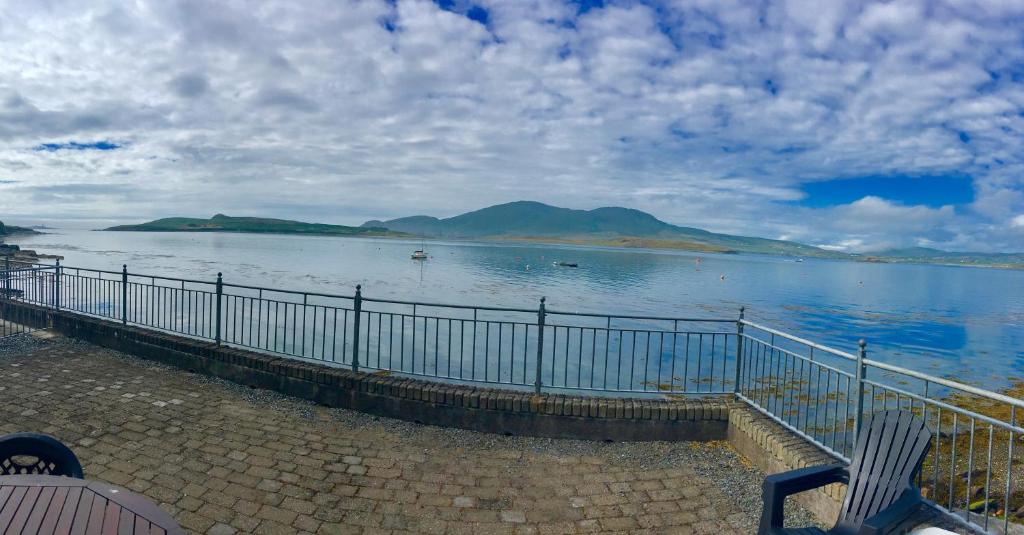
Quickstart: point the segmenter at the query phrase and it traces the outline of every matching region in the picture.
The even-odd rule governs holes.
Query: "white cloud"
[[[949,228],[956,218],[954,207],[929,208],[925,206],[905,206],[876,197],[868,196],[847,205],[839,206],[825,211],[816,227],[818,234],[825,233],[845,237],[834,245],[841,249],[855,251],[876,250],[904,245],[931,246],[937,243],[950,242],[953,236]]]
[[[54,216],[140,219],[171,214],[254,213],[346,223],[416,213],[448,215],[502,201],[533,199],[575,207],[627,204],[676,223],[768,237],[785,236],[854,249],[887,244],[1024,249],[1005,229],[1024,209],[1024,91],[1019,75],[1024,61],[1024,15],[1018,2],[775,2],[759,6],[747,2],[613,1],[578,15],[576,4],[555,0],[477,0],[489,12],[488,26],[424,0],[219,1],[143,0],[132,3],[98,0],[85,9],[72,2],[29,3],[0,0],[0,219]],[[872,197],[830,209],[802,209],[800,183],[840,177],[894,174],[927,175],[953,172],[974,175],[976,198],[969,206],[934,208],[908,206]],[[39,143],[104,140],[128,141],[128,148],[112,151],[32,151]]]

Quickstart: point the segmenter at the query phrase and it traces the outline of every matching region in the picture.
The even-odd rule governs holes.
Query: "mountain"
[[[109,231],[148,231],[171,232],[232,232],[255,233],[304,234],[315,235],[378,236],[400,236],[404,234],[386,229],[369,226],[357,227],[303,222],[277,219],[250,217],[233,217],[218,214],[209,219],[187,218],[177,217],[160,219],[146,223],[134,225],[122,225],[103,229]]]
[[[660,220],[650,214],[638,210],[619,207],[607,207],[590,210],[579,210],[557,207],[530,201],[519,201],[489,207],[445,219],[421,215],[385,221],[369,221],[363,224],[363,228],[382,228],[426,237],[550,241],[570,243],[686,249],[725,252],[742,252],[837,258],[849,256],[794,242],[714,233],[700,229],[673,225]]]

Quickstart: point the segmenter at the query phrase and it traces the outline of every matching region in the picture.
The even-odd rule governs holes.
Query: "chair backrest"
[[[33,433],[16,433],[0,436],[0,475],[37,474],[67,476],[82,479],[84,475],[80,462],[71,450],[57,439],[48,435]]]
[[[865,520],[884,510],[896,500],[910,487],[931,444],[932,433],[923,419],[907,411],[890,410],[872,414],[869,421],[862,427],[850,465],[850,480],[837,525],[857,531]]]

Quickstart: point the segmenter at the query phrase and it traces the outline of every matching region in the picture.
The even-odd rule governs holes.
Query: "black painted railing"
[[[684,318],[576,313],[549,309],[542,297],[536,309],[440,304],[367,297],[360,286],[350,295],[294,291],[227,283],[219,273],[216,280],[206,281],[130,273],[125,266],[119,272],[56,265],[9,269],[3,283],[12,288],[12,296],[23,301],[234,346],[339,366],[448,380],[544,390],[580,390],[617,393],[731,394],[736,370],[727,355],[737,352],[736,319]]]

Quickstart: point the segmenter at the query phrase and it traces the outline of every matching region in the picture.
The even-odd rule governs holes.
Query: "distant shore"
[[[635,237],[627,237],[589,238],[585,237],[575,238],[544,237],[528,236],[520,237],[516,236],[508,237],[496,236],[498,237],[484,237],[477,240],[491,243],[512,242],[576,245],[606,247],[628,249],[655,249],[727,254],[737,254],[738,251],[712,245],[681,241]]]
[[[873,256],[869,255],[852,259],[855,261],[865,263],[895,264],[938,265],[952,267],[969,267],[1012,270],[1024,270],[1024,263],[1005,263],[948,259],[922,259],[891,257]]]
[[[641,249],[717,254],[763,254],[782,257],[802,258],[794,255],[763,253],[748,253],[710,245],[689,242],[632,237],[584,237],[568,238],[541,236],[513,236],[451,237],[418,236],[411,234],[387,231],[383,232],[364,232],[351,234],[335,233],[322,233],[309,231],[263,230],[231,230],[212,228],[172,229],[138,229],[123,226],[95,230],[118,232],[130,231],[139,232],[212,233],[298,235],[335,237],[399,239],[414,240],[420,239],[468,243],[564,245],[621,249],[625,251]],[[1024,270],[1024,263],[987,263],[983,261],[963,261],[947,258],[906,258],[869,255],[850,255],[844,258],[827,258],[833,260],[872,263],[920,265],[935,265],[951,267],[971,267],[1010,270]]]

